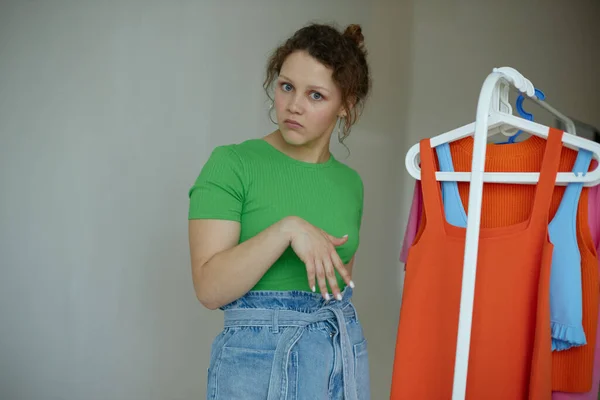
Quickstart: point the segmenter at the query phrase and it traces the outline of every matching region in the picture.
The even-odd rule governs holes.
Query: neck
[[[280,131],[276,129],[276,131],[266,136],[265,139],[266,140],[275,147],[290,157],[300,161],[311,163],[323,163],[329,160],[330,156],[329,145],[330,136],[324,135],[321,140],[316,140],[300,146],[291,145],[285,141]]]

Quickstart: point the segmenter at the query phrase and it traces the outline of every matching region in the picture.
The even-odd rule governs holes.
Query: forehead
[[[307,53],[303,51],[297,51],[288,56],[282,66],[280,74],[294,81],[293,83],[297,85],[316,86],[322,86],[326,88],[331,88],[335,85],[332,79],[332,70],[315,59]]]

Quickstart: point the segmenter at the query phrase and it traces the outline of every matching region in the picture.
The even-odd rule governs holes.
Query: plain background
[[[397,0],[253,1],[60,1],[5,0],[0,3],[0,399],[172,400],[204,398],[209,347],[222,322],[222,313],[204,310],[195,298],[191,281],[187,235],[187,192],[214,146],[262,136],[273,130],[261,85],[268,53],[294,31],[310,21],[362,24],[374,80],[374,89],[363,117],[347,141],[351,154],[334,142],[333,153],[361,173],[366,189],[362,242],[355,269],[356,303],[369,339],[374,400],[388,398],[403,275],[398,256],[414,182],[404,168],[405,151],[419,140],[473,121],[480,87],[492,67],[514,66],[546,93],[548,102],[566,114],[600,127],[599,29],[600,3],[594,0],[557,1]],[[529,104],[538,121],[552,120]]]

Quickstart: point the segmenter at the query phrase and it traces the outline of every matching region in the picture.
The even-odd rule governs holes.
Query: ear
[[[337,115],[338,115],[338,118],[344,118],[348,117],[348,114],[346,108],[343,106],[341,106]]]
[[[346,118],[348,117],[347,113],[346,108],[342,105],[338,114],[338,117],[342,118]],[[350,98],[349,101],[348,105],[349,110],[352,110],[355,104],[355,100],[354,98]]]

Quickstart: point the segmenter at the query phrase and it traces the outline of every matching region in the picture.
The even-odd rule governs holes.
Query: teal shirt
[[[336,249],[343,263],[349,263],[359,246],[359,232],[362,218],[364,191],[362,180],[356,171],[335,159],[332,154],[325,163],[309,163],[296,160],[281,152],[263,139],[251,139],[238,144],[226,145],[215,148],[189,192],[190,202],[188,219],[217,219],[237,221],[241,223],[240,243],[246,241],[285,217],[297,216],[337,237],[348,235],[347,242]],[[253,290],[310,290],[305,266],[290,246],[256,284]],[[338,283],[342,289],[345,285],[338,273]]]

